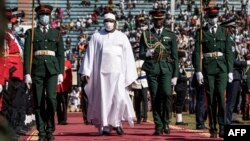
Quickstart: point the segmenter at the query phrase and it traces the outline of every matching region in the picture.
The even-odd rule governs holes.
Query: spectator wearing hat
[[[53,133],[55,130],[55,124],[54,117],[56,109],[56,104],[57,98],[56,89],[57,85],[59,85],[63,82],[64,64],[64,45],[62,37],[59,31],[55,29],[49,27],[51,11],[53,10],[53,7],[49,5],[41,5],[35,8],[39,22],[38,26],[34,30],[34,34],[33,47],[32,44],[32,29],[27,30],[25,34],[24,64],[25,82],[29,89],[32,86],[34,98],[34,107],[36,122],[36,126],[38,131],[39,141],[53,141],[54,139]]]
[[[217,138],[217,127],[216,122],[218,119],[219,129],[219,137],[224,137],[225,113],[225,100],[224,95],[228,81],[230,84],[233,80],[233,62],[232,43],[229,34],[226,34],[225,29],[219,25],[218,25],[217,21],[217,17],[219,13],[219,8],[215,7],[207,7],[205,9],[208,20],[208,24],[202,30],[202,39],[200,38],[200,30],[197,30],[195,47],[194,54],[194,62],[195,74],[198,82],[201,86],[204,83],[207,99],[207,103],[209,122],[210,132],[211,138]],[[201,55],[203,56],[202,65],[200,63]],[[201,39],[202,41],[202,48],[201,48],[200,44]],[[202,55],[201,53],[201,49],[202,49]],[[216,113],[218,109],[218,114]]]
[[[100,135],[109,135],[113,128],[115,129],[118,135],[123,135],[124,133],[122,126],[122,120],[127,120],[131,127],[133,127],[133,120],[135,117],[134,109],[130,98],[128,94],[128,89],[131,88],[131,84],[136,80],[138,76],[136,71],[135,62],[131,45],[126,35],[123,33],[117,30],[115,14],[109,12],[104,15],[104,28],[97,32],[93,34],[89,42],[88,47],[84,56],[82,63],[78,72],[82,75],[81,78],[83,81],[87,83],[85,87],[85,91],[88,97],[88,121],[95,125],[98,128]]]
[[[16,15],[18,8],[16,7],[17,8],[10,9],[6,9],[6,13],[5,14],[8,20],[8,28],[5,33],[5,38],[4,50],[0,52],[1,53],[0,62],[0,68],[2,71],[0,78],[0,86],[4,86],[3,99],[3,103],[2,112],[9,122],[12,128],[15,130],[16,134],[20,135],[24,135],[27,131],[24,131],[25,109],[25,83],[23,83],[23,62],[22,64],[23,53],[22,49],[15,36],[14,32],[14,28],[16,25],[18,21],[17,20],[17,15]]]
[[[168,30],[163,27],[163,24],[165,16],[165,11],[159,10],[154,10],[149,13],[153,16],[154,27],[150,29],[143,32],[141,36],[140,43],[140,57],[144,62],[142,68],[146,73],[147,78],[152,101],[152,109],[155,127],[155,132],[152,134],[157,136],[163,134],[163,132],[170,135],[170,129],[169,125],[170,121],[171,109],[172,102],[171,101],[171,87],[176,85],[179,68],[177,46],[176,37],[175,33]]]

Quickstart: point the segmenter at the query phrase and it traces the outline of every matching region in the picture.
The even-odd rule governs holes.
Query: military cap
[[[12,9],[11,8],[7,9],[5,9],[5,15],[9,22],[14,23],[18,22],[17,21],[17,12],[18,8],[16,7]]]
[[[219,8],[217,7],[208,7],[203,10],[205,11],[207,16],[209,17],[207,18],[214,18],[218,16],[219,12]]]
[[[35,8],[35,12],[39,15],[44,14],[51,14],[51,13],[53,9],[53,7],[49,5],[39,5],[39,6]]]
[[[157,9],[158,10],[153,10],[148,13],[151,14],[154,20],[155,19],[164,19],[165,17],[165,13],[167,13],[163,10]]]

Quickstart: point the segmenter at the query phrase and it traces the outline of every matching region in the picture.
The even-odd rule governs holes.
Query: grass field
[[[189,124],[187,126],[183,126],[183,127],[194,130],[196,129],[196,127],[195,114],[189,114],[188,112],[184,112],[182,113],[183,115],[183,121]],[[242,115],[239,114],[238,116],[238,120],[242,123],[239,124],[243,124],[250,125],[250,120],[244,121],[242,119]],[[148,120],[153,121],[152,112],[148,112]],[[171,123],[171,125],[175,125],[176,119],[174,116],[172,116],[171,121],[170,125]],[[208,125],[208,118],[205,123],[206,127],[210,127]]]

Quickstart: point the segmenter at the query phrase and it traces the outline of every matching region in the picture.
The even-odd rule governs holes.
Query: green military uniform
[[[208,110],[209,122],[211,137],[217,137],[216,130],[217,132],[216,125],[217,105],[218,103],[218,121],[221,134],[220,136],[224,136],[225,112],[225,101],[224,96],[228,78],[228,73],[233,72],[233,59],[232,44],[229,36],[226,32],[224,28],[218,25],[217,27],[217,31],[213,34],[207,26],[203,28],[202,37],[202,53],[203,57],[202,62],[202,66],[200,64],[200,29],[196,33],[196,39],[193,62],[194,67],[196,72],[202,72],[204,76],[204,81],[208,104],[207,102]],[[212,14],[217,14],[216,12]]]
[[[31,29],[27,30],[25,37],[24,63],[25,74],[31,74],[32,82],[32,88],[34,96],[34,100],[36,123],[39,137],[44,137],[52,134],[55,129],[55,125],[54,116],[56,109],[56,88],[57,84],[58,74],[64,74],[64,49],[63,40],[59,30],[49,28],[44,35],[42,31],[39,26],[34,29],[33,51],[31,54],[31,42],[32,34]],[[32,64],[29,62],[32,54]],[[30,65],[32,65],[32,69],[30,72]]]
[[[140,57],[144,62],[142,68],[146,73],[147,78],[150,92],[152,101],[153,119],[154,117],[155,128],[156,132],[162,132],[163,129],[168,128],[168,125],[170,122],[171,104],[172,106],[171,97],[171,80],[173,77],[177,77],[178,73],[178,58],[177,47],[176,36],[174,33],[163,28],[162,32],[159,36],[156,32],[155,28],[151,29],[143,32],[141,36],[140,45]],[[146,52],[151,48],[155,48],[153,56],[146,57]]]

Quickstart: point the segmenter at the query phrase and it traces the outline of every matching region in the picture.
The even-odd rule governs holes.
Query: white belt
[[[34,54],[35,56],[38,55],[46,55],[55,56],[55,52],[50,50],[38,50],[37,51],[36,50]]]
[[[223,56],[223,53],[221,52],[212,52],[208,53],[204,53],[203,56],[204,57],[216,57],[214,58],[218,57]]]

